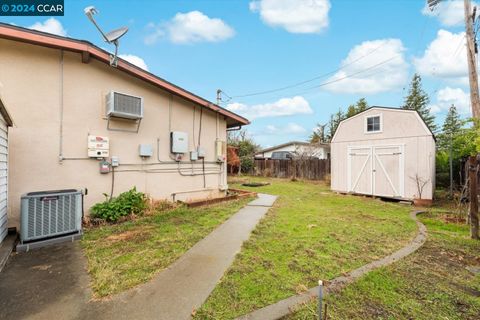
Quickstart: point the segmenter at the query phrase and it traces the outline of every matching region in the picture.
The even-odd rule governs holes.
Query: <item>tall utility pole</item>
[[[471,1],[469,0],[464,0],[464,5],[465,19],[466,29],[467,51],[468,68],[469,74],[470,94],[472,113],[472,117],[479,119],[480,117],[480,101],[479,94],[477,68],[475,58],[475,37],[473,29],[474,22],[475,16],[474,18],[475,13],[472,14]]]
[[[464,0],[464,10],[466,30],[467,50],[467,57],[469,77],[471,106],[473,118],[480,119],[480,101],[479,94],[477,68],[475,58],[476,54],[475,35],[473,30],[476,12],[476,7],[472,12],[471,1],[469,0]],[[478,189],[477,185],[478,171],[478,162],[476,157],[469,157],[469,181],[470,205],[469,210],[470,224],[471,238],[476,239],[480,239],[480,231],[478,209]],[[427,0],[429,8],[433,11],[434,9],[442,0]]]
[[[219,107],[220,106],[221,100],[221,95],[222,93],[221,89],[217,89],[216,96],[216,103]]]
[[[475,42],[475,37],[473,29],[476,12],[476,7],[472,13],[471,0],[464,0],[464,7],[466,28],[467,50],[467,55],[469,74],[470,94],[472,113],[473,118],[478,119],[480,118],[480,102],[478,88],[478,81],[477,68],[475,58],[476,51]],[[475,157],[470,157],[469,161],[470,163],[469,167],[470,183],[469,187],[470,193],[470,205],[469,209],[471,238],[475,239],[479,239],[479,228],[478,205],[478,189],[477,184],[478,172],[477,167],[478,163]]]

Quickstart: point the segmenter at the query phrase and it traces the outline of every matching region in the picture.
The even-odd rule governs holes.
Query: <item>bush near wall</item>
[[[92,218],[97,218],[105,220],[109,222],[116,222],[121,218],[132,214],[137,215],[142,215],[148,206],[147,202],[147,198],[145,194],[137,191],[135,187],[130,190],[108,200],[108,195],[104,194],[107,199],[103,202],[95,204],[91,209]]]

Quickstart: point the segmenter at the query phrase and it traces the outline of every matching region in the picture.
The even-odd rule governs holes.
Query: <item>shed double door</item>
[[[404,145],[378,145],[374,146],[348,147],[348,170],[347,174],[348,186],[348,191],[354,193],[387,197],[398,198],[404,197],[404,181],[405,177],[404,170]]]

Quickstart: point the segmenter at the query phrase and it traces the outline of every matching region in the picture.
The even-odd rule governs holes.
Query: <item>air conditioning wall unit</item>
[[[21,197],[21,224],[20,237],[21,243],[32,241],[45,239],[68,234],[78,233],[82,233],[83,199],[82,191],[73,189],[67,189],[65,190],[60,190],[36,192],[31,192],[26,194]]]
[[[107,117],[113,117],[122,118],[126,119],[139,120],[143,118],[143,99],[144,98],[125,94],[113,91],[112,91],[107,95],[106,104],[106,113]]]

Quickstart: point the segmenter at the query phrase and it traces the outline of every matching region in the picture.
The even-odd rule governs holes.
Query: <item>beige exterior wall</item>
[[[110,193],[112,174],[99,174],[99,162],[95,159],[87,159],[87,136],[91,134],[110,137],[110,156],[119,156],[121,166],[116,168],[114,195],[136,186],[138,190],[148,193],[154,198],[172,199],[172,193],[183,192],[175,198],[184,200],[218,195],[226,185],[226,167],[215,163],[215,141],[217,137],[217,114],[204,108],[201,139],[201,145],[206,151],[206,172],[215,173],[206,175],[206,189],[203,184],[203,175],[183,176],[179,174],[178,167],[170,158],[170,143],[169,118],[171,118],[171,130],[187,132],[189,136],[189,149],[194,151],[198,138],[200,107],[162,90],[93,59],[87,64],[82,63],[80,54],[65,52],[56,49],[52,49],[0,39],[0,94],[15,121],[15,125],[10,131],[9,178],[9,225],[19,227],[20,196],[27,192],[67,188],[88,189],[88,194],[85,198],[86,214],[91,205],[104,199],[102,193]],[[144,116],[138,133],[111,131],[107,130],[107,120],[105,116],[106,94],[112,90],[144,98]],[[181,165],[181,173],[188,174],[192,172],[201,173],[201,161],[190,162],[186,153]],[[152,157],[143,160],[138,154],[138,148],[140,143],[152,145],[154,153]],[[219,115],[218,126],[218,139],[226,141],[226,120]],[[113,128],[135,129],[136,125],[117,120],[111,123]],[[172,113],[168,114],[170,99],[172,99]],[[65,159],[60,161],[61,153]],[[161,162],[157,161],[157,152]]]
[[[435,142],[432,135],[416,113],[385,109],[372,109],[342,122],[339,127],[331,144],[331,190],[342,192],[348,192],[348,147],[402,145],[404,152],[404,198],[411,199],[418,197],[418,190],[415,177],[417,173],[421,179],[428,181],[423,190],[422,199],[432,199],[435,186]],[[382,133],[365,133],[365,118],[374,115],[382,114],[383,128]]]

